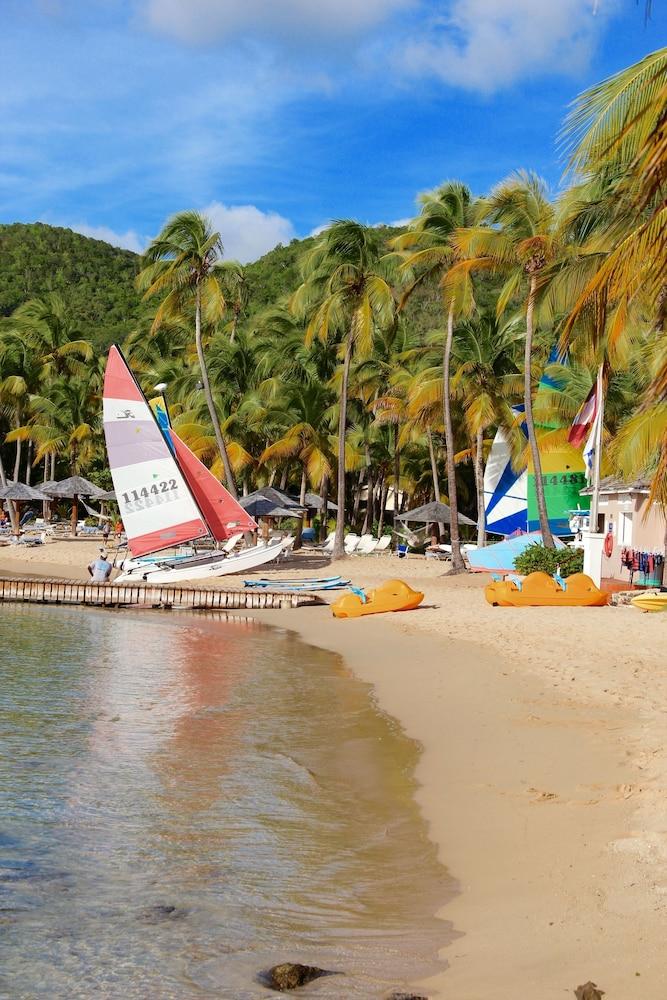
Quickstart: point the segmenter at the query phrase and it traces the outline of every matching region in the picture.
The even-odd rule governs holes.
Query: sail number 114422
[[[144,487],[139,490],[131,490],[122,494],[123,501],[127,504],[138,501],[142,499],[150,499],[151,495],[158,496],[177,489],[177,480],[173,479],[165,480],[153,484],[149,487]]]

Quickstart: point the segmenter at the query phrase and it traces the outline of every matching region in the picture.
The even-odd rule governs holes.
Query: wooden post
[[[71,537],[76,537],[77,533],[78,515],[78,495],[74,494],[72,502],[71,525]]]

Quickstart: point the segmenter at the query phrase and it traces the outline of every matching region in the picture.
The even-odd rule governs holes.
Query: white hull
[[[145,582],[152,584],[172,584],[196,580],[215,578],[221,576],[244,572],[274,560],[280,553],[283,547],[283,542],[279,541],[268,545],[257,545],[232,555],[216,552],[206,556],[193,557],[192,561],[185,559],[178,559],[172,566],[166,557],[164,563],[140,564],[132,560],[126,560],[121,567],[121,573],[113,582],[118,584]]]

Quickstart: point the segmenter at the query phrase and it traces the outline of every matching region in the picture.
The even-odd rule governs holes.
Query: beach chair
[[[361,537],[354,552],[355,555],[371,555],[376,549],[378,544],[378,540],[374,538],[371,534],[361,535]]]
[[[286,535],[282,540],[282,547],[277,558],[280,562],[289,559],[296,540],[294,535]]]
[[[360,540],[360,536],[353,533],[349,533],[344,540],[345,552],[348,556],[355,552],[359,544]]]
[[[243,533],[236,533],[229,538],[222,547],[222,551],[229,555],[237,545],[243,537]]]
[[[377,544],[372,554],[375,555],[379,555],[385,552],[389,549],[391,545],[392,539],[391,535],[384,535],[379,539],[377,540]]]

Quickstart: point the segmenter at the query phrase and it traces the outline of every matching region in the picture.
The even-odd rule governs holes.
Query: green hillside
[[[0,316],[8,316],[25,301],[52,291],[58,291],[67,301],[84,337],[102,348],[114,340],[122,339],[136,323],[142,311],[146,309],[134,287],[139,258],[136,254],[79,234],[71,230],[38,223],[0,225]]]
[[[57,290],[68,302],[83,337],[103,351],[113,341],[122,341],[136,326],[141,317],[147,317],[154,307],[152,303],[143,303],[133,284],[140,262],[138,255],[66,229],[40,223],[26,224],[0,225],[0,317],[8,317],[24,301]],[[285,299],[299,284],[299,262],[303,253],[313,242],[312,237],[278,246],[246,267],[249,298],[242,323],[250,329],[255,319],[264,309]],[[438,288],[432,285],[418,290],[408,307],[405,317],[424,332],[442,324],[442,310]],[[400,230],[386,229],[387,242]]]

